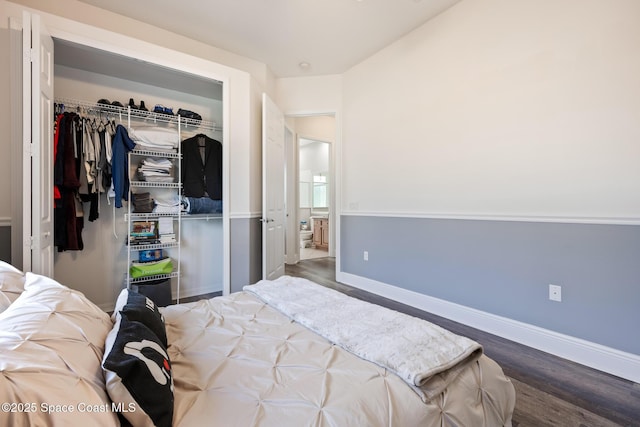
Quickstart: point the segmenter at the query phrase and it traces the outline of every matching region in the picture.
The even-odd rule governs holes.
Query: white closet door
[[[39,16],[23,12],[23,188],[24,192],[23,213],[24,246],[23,255],[23,270],[53,277],[53,173],[52,169],[53,159],[53,128],[54,100],[53,87],[54,47],[52,38],[41,23]]]
[[[284,115],[275,104],[267,95],[263,94],[263,136],[262,141],[263,147],[263,216],[262,220],[263,234],[263,252],[262,261],[263,279],[274,279],[284,274],[285,245],[285,182]]]

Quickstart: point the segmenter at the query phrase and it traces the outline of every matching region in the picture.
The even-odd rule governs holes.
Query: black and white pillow
[[[159,426],[171,426],[173,415],[173,382],[171,365],[166,348],[158,337],[142,322],[130,320],[124,312],[117,317],[114,327],[107,337],[105,344],[105,354],[102,365],[105,375],[107,392],[112,400],[121,410],[122,415],[135,427],[152,425]]]
[[[116,302],[116,306],[114,310],[113,320],[115,321],[118,315],[122,313],[126,315],[130,321],[137,321],[142,323],[150,329],[161,341],[164,347],[167,347],[167,338],[164,319],[157,306],[151,299],[139,293],[127,289],[123,289],[120,294]]]

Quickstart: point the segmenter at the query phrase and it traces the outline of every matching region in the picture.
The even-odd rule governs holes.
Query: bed
[[[160,308],[144,296],[124,290],[118,298],[113,316],[106,314],[79,293],[45,277],[19,271],[4,262],[0,265],[0,425],[25,426],[39,425],[68,426],[78,425],[111,426],[123,425],[228,426],[509,426],[515,402],[515,390],[498,365],[482,353],[480,345],[418,319],[360,301],[303,279],[285,276],[274,281],[261,281],[231,295]]]

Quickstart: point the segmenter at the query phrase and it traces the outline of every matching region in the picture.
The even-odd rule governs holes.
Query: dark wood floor
[[[286,274],[306,278],[357,298],[371,302],[430,321],[458,334],[466,336],[482,344],[486,354],[501,365],[506,375],[510,377],[516,389],[517,398],[513,421],[515,427],[573,426],[584,427],[611,426],[640,426],[640,385],[557,357],[449,320],[343,284],[335,282],[335,258],[321,258],[301,261],[296,265],[286,265]]]

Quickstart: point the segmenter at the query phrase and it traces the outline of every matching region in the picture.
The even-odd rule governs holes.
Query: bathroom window
[[[313,175],[313,208],[328,208],[327,187],[327,177],[322,175]]]

